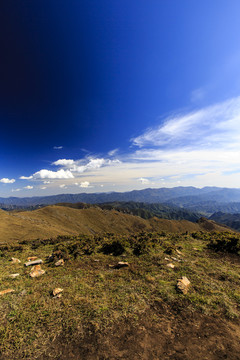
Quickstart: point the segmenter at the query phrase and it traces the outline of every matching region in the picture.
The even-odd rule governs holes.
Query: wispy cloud
[[[45,184],[51,182],[48,191],[59,188],[62,178],[68,188],[73,188],[76,192],[78,187],[89,189],[94,186],[95,188],[104,186],[105,191],[114,191],[115,184],[119,191],[124,191],[134,189],[142,189],[143,185],[153,187],[170,186],[187,186],[191,185],[200,187],[210,185],[233,187],[239,187],[240,181],[239,165],[240,153],[240,96],[220,103],[183,113],[178,111],[173,115],[168,117],[156,127],[147,129],[143,133],[131,140],[132,146],[126,153],[122,152],[115,158],[118,149],[113,149],[105,156],[86,155],[83,159],[61,158],[52,162],[49,169],[42,169],[29,176],[22,176],[21,178],[32,182],[41,181]]]
[[[184,147],[199,148],[199,146],[207,148],[225,146],[232,147],[233,143],[236,145],[240,140],[240,97],[237,97],[218,104],[187,113],[183,114],[177,114],[168,118],[159,127],[147,129],[142,135],[132,139],[132,143],[141,148],[148,147],[156,147],[165,149],[172,148],[182,148]]]
[[[33,189],[33,186],[27,185],[29,186],[24,187],[24,189],[28,189],[29,190]]]
[[[53,165],[60,166],[65,166],[72,165],[74,164],[74,160],[70,159],[60,159],[58,160],[54,162],[53,161]]]
[[[11,184],[15,182],[15,179],[3,178],[1,180],[0,178],[0,182],[3,183],[7,184]]]
[[[29,180],[33,178],[32,174],[31,176],[20,176],[19,179],[24,180]]]
[[[110,156],[112,156],[116,155],[116,153],[120,150],[117,148],[115,149],[114,149],[108,152],[109,157]]]
[[[194,90],[193,90],[191,94],[191,102],[194,103],[198,103],[203,100],[206,94],[204,89],[202,88],[198,88]]]
[[[142,182],[140,183],[145,185],[150,183],[150,181],[146,178],[141,177],[141,178],[136,179],[140,182]]]
[[[63,148],[63,146],[54,146],[53,149],[58,150],[64,149]]]

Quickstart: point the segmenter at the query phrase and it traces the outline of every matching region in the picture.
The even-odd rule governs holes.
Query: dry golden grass
[[[76,235],[80,233],[88,235],[98,233],[112,232],[118,234],[127,234],[142,231],[164,231],[176,233],[199,231],[204,229],[204,224],[193,223],[185,220],[178,221],[153,218],[149,220],[145,220],[137,216],[121,213],[114,210],[103,210],[99,208],[77,209],[52,205],[34,211],[18,212],[7,212],[0,210],[0,242],[4,242],[24,240],[30,240],[36,238],[42,239],[59,235]],[[212,230],[221,231],[226,231],[225,227],[214,225]]]

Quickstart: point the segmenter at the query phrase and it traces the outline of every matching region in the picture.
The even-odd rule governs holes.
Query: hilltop
[[[92,207],[80,209],[72,208],[65,206],[50,205],[37,210],[18,212],[8,212],[0,210],[0,242],[12,241],[29,240],[36,238],[42,239],[59,235],[77,235],[78,233],[89,235],[98,233],[111,232],[118,234],[127,234],[142,231],[165,231],[179,233],[188,231],[190,232],[204,230],[209,223],[211,231],[226,231],[226,227],[217,224],[206,219],[203,222],[195,223],[185,220],[174,220],[160,219],[156,217],[148,219],[144,219],[134,215],[128,214],[113,210],[102,209],[98,207]]]
[[[238,360],[240,349],[240,309],[240,263],[239,256],[240,250],[239,235],[227,232],[201,232],[177,234],[163,232],[153,233],[141,232],[137,234],[121,235],[106,234],[98,235],[61,236],[42,240],[37,239],[0,245],[0,255],[1,291],[10,291],[0,296],[0,360],[21,359],[43,360],[48,359],[75,360],[123,360],[127,359],[200,360]],[[29,277],[31,268],[24,266],[28,258],[33,256],[42,259],[42,275],[36,278]],[[190,284],[186,292],[180,291],[176,283],[183,277],[187,277]],[[59,297],[53,296],[54,288],[61,292]],[[63,266],[55,265],[60,258]],[[207,223],[203,218],[199,223]]]

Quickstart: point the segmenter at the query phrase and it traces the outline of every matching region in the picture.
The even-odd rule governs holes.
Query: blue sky
[[[201,187],[210,185],[230,187],[239,187],[240,181],[240,24],[239,20],[240,4],[238,0],[227,1],[163,0],[81,0],[54,0],[16,1],[7,0],[0,3],[0,35],[1,57],[0,80],[0,196],[27,196],[85,192],[122,191],[152,187],[194,186]]]

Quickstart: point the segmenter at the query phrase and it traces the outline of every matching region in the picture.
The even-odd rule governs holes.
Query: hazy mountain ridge
[[[76,203],[80,202],[84,203],[95,204],[119,202],[135,202],[151,204],[157,203],[166,206],[173,206],[187,209],[193,212],[199,212],[208,216],[209,216],[218,211],[235,213],[233,212],[240,212],[240,189],[236,189],[212,187],[197,188],[193,187],[176,187],[174,188],[167,188],[136,190],[126,192],[98,193],[62,194],[51,196],[30,197],[20,198],[15,197],[5,198],[0,198],[1,208],[8,209],[16,207],[36,207],[44,205],[52,205],[58,203]]]

